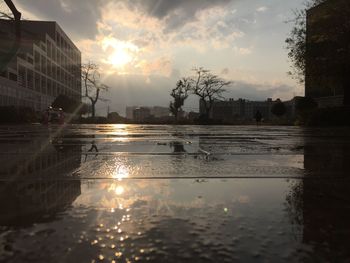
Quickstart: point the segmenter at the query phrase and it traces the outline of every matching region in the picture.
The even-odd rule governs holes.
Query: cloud
[[[248,55],[252,54],[252,49],[251,47],[247,48],[238,47],[234,47],[234,49],[236,52],[237,53],[241,55]]]
[[[169,77],[172,73],[173,72],[171,59],[165,57],[161,57],[153,61],[149,61],[143,60],[135,67],[140,68],[142,73],[147,76],[154,75],[159,75]]]
[[[252,83],[241,81],[234,81],[231,87],[229,90],[229,94],[235,98],[242,98],[252,100],[264,100],[268,98],[273,98],[282,97],[286,94],[293,93],[294,87],[281,83],[276,84],[272,83],[268,83],[260,84]]]
[[[233,0],[217,0],[215,1],[209,0],[150,0],[146,1],[142,0],[129,0],[129,3],[136,5],[140,9],[150,16],[155,17],[161,20],[165,20],[167,24],[168,30],[177,28],[181,27],[187,23],[196,19],[196,14],[201,11],[215,7],[224,7],[233,2]]]
[[[53,1],[49,0],[18,0],[17,3],[19,10],[23,9],[38,17],[52,21],[56,21],[67,31],[75,36],[93,38],[97,32],[96,22],[101,18],[101,8],[105,5],[106,1],[100,0],[57,0]]]
[[[264,12],[268,10],[269,9],[265,6],[260,6],[262,7],[259,7],[255,10],[258,12]]]

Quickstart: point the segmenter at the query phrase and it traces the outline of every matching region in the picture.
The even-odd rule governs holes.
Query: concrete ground
[[[64,127],[32,126],[0,126],[0,262],[163,262],[350,262],[350,129],[309,129],[297,127],[216,126],[91,125],[75,125]]]

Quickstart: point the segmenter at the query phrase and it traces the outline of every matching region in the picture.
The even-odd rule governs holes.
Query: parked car
[[[64,124],[65,117],[64,114],[63,110],[61,108],[57,108],[49,107],[43,114],[43,118],[42,123],[45,124]]]

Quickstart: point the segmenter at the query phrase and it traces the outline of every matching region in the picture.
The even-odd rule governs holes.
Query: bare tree
[[[15,6],[11,0],[4,0],[4,1],[9,9],[10,9],[11,13],[2,12],[1,10],[0,14],[0,18],[4,18],[12,20],[14,20],[15,26],[15,40],[13,43],[11,48],[9,48],[7,53],[3,54],[1,54],[0,59],[0,72],[1,72],[6,69],[7,66],[17,52],[20,46],[21,42],[21,13],[17,10]]]
[[[169,108],[171,113],[174,115],[176,120],[178,119],[178,114],[181,110],[181,109],[184,104],[184,102],[188,97],[191,86],[190,80],[187,78],[183,78],[177,82],[176,86],[173,90],[172,88],[171,96],[175,100],[172,102],[170,102]]]
[[[100,78],[101,78],[98,65],[90,61],[85,64],[82,65],[82,79],[84,91],[84,97],[90,100],[91,104],[92,116],[92,118],[94,118],[96,113],[95,106],[98,101],[101,100],[103,101],[105,99],[100,98],[100,94],[102,91],[106,91],[110,88],[109,87],[101,82]]]
[[[209,115],[213,105],[214,101],[223,98],[222,95],[226,90],[225,88],[229,86],[233,82],[227,81],[223,79],[218,76],[213,74],[208,70],[201,68],[194,69],[196,76],[192,78],[192,90],[193,94],[199,96],[201,104],[203,105],[205,112],[205,118],[209,119]]]

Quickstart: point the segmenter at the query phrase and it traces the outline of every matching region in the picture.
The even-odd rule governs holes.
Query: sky
[[[82,53],[83,63],[89,60],[93,61],[100,66],[103,82],[111,87],[108,93],[101,95],[110,101],[105,103],[99,102],[96,109],[100,115],[106,114],[108,104],[111,110],[125,115],[125,106],[168,106],[171,99],[169,94],[181,77],[192,76],[194,67],[203,67],[225,79],[231,80],[232,84],[224,95],[227,98],[244,98],[252,100],[264,100],[270,97],[289,101],[294,95],[304,95],[304,89],[286,73],[291,69],[284,42],[290,31],[293,24],[286,22],[293,18],[293,10],[302,7],[303,0],[288,1],[284,0],[48,0],[13,0],[26,19],[34,19],[56,21],[74,42]],[[193,95],[186,102],[184,109],[188,111],[198,111],[198,98]]]

